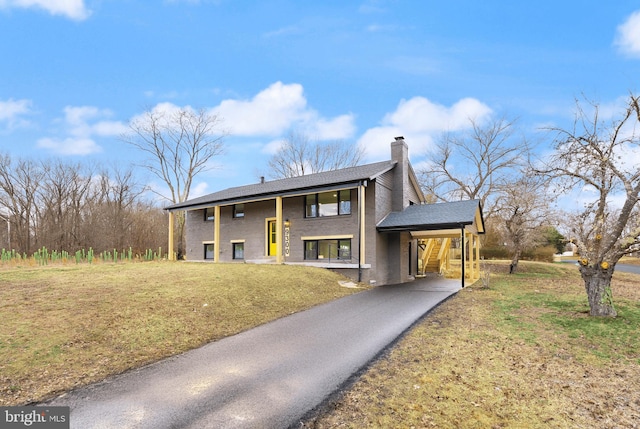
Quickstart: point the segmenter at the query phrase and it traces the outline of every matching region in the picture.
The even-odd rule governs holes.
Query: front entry
[[[277,251],[276,238],[277,240],[276,227],[276,220],[267,220],[267,246],[268,256],[276,256]]]

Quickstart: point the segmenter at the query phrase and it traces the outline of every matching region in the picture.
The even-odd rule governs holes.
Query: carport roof
[[[377,226],[378,231],[383,232],[418,231],[428,231],[458,229],[470,225],[475,225],[477,231],[480,235],[484,233],[484,223],[480,201],[478,200],[465,200],[467,201],[448,202],[431,204],[413,205],[408,206],[401,212],[392,212],[383,219]]]

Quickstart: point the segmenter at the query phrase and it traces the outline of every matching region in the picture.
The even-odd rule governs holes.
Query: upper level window
[[[236,218],[243,218],[245,214],[244,210],[245,206],[244,204],[235,204],[233,210],[233,217]]]
[[[340,191],[325,192],[316,194],[310,194],[305,197],[305,217],[319,217],[351,214],[351,190],[342,190]]]
[[[213,221],[215,218],[215,210],[213,207],[209,207],[204,210],[204,220],[207,221]]]

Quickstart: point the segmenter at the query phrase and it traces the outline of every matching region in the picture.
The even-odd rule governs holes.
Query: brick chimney
[[[391,160],[397,162],[394,171],[392,198],[392,211],[401,211],[409,205],[409,199],[408,190],[410,185],[409,180],[409,165],[408,146],[405,141],[403,136],[397,136],[391,144]]]

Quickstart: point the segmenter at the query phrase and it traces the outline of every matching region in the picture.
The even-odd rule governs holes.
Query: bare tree
[[[471,128],[467,134],[445,134],[436,146],[430,165],[417,171],[425,195],[433,200],[446,201],[465,199],[480,199],[486,218],[492,216],[494,209],[494,203],[500,188],[504,183],[510,182],[520,174],[520,168],[527,163],[530,151],[527,140],[514,138],[514,122],[501,118],[486,124],[481,124],[470,118]]]
[[[121,251],[130,248],[136,253],[143,254],[148,248],[157,249],[166,243],[167,220],[164,211],[151,201],[145,200],[145,188],[135,181],[132,169],[105,168],[96,175],[93,166],[48,159],[40,161],[26,159],[13,160],[9,155],[0,155],[0,214],[2,247],[28,255],[43,247],[53,250],[73,252],[77,250],[92,248],[97,252],[116,250]]]
[[[92,173],[90,169],[78,163],[66,163],[58,161],[43,161],[40,165],[43,176],[38,196],[38,216],[37,235],[38,247],[44,246],[51,249],[76,249],[84,247],[85,243],[81,228],[83,223],[86,206],[89,200],[92,186]]]
[[[587,113],[577,101],[577,116],[572,130],[552,129],[557,133],[554,152],[539,172],[555,179],[567,189],[586,188],[593,192],[594,198],[585,205],[584,209],[575,214],[568,225],[580,254],[580,271],[588,298],[591,316],[616,316],[611,289],[611,280],[616,263],[624,256],[640,249],[640,219],[637,215],[640,190],[640,167],[636,160],[640,153],[640,137],[639,133],[640,115],[639,97],[631,94],[628,99],[624,111],[619,119],[607,122],[599,117],[599,105],[590,102],[593,113]],[[618,207],[612,206],[612,198],[618,198],[624,202]]]
[[[312,141],[307,134],[297,131],[291,131],[286,137],[281,147],[271,158],[268,163],[270,170],[270,176],[275,179],[301,176],[324,171],[330,171],[358,165],[364,154],[363,149],[354,145],[349,145],[339,140],[330,142]]]
[[[524,173],[514,182],[501,187],[496,203],[493,219],[498,221],[498,227],[511,253],[510,273],[516,272],[519,260],[524,251],[547,241],[543,228],[549,225],[552,215],[550,208],[548,195],[546,188],[547,183],[542,176]]]
[[[169,195],[158,193],[172,203],[182,202],[188,199],[194,178],[203,171],[213,168],[212,159],[222,154],[225,132],[220,129],[221,120],[218,116],[203,109],[195,111],[188,107],[169,112],[151,109],[129,122],[129,132],[121,136],[121,140],[134,146],[146,155],[144,167],[168,186]],[[179,254],[183,253],[184,241],[184,216],[176,215],[178,242],[177,250]]]
[[[42,169],[36,162],[28,160],[19,160],[14,162],[9,155],[0,155],[0,206],[3,206],[10,226],[11,235],[10,240],[13,248],[20,252],[32,253],[35,237],[35,228],[37,221],[38,192],[44,176]]]
[[[133,247],[135,252],[143,252],[145,248],[140,249],[138,243],[133,244],[132,231],[134,227],[134,221],[145,222],[144,217],[136,218],[136,212],[139,208],[146,188],[135,181],[132,168],[123,169],[115,167],[110,169],[104,169],[97,175],[93,177],[92,196],[89,200],[86,211],[86,219],[84,223],[85,235],[93,237],[93,247],[103,249],[124,249],[128,247]]]

